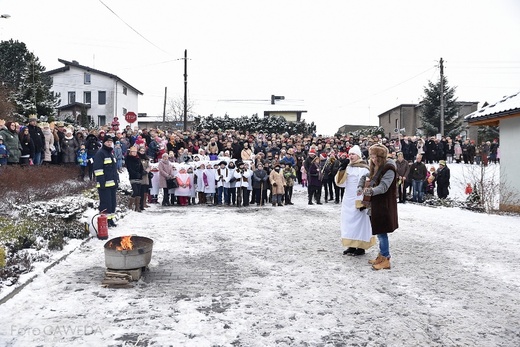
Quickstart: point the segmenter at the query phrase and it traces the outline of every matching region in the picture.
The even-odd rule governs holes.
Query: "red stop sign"
[[[132,112],[127,112],[125,115],[125,120],[129,123],[133,123],[137,120],[137,116],[136,113]]]

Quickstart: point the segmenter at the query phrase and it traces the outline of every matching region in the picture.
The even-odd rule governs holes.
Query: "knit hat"
[[[313,154],[316,155],[316,150],[314,149],[310,149],[309,152],[309,154]]]
[[[360,147],[358,145],[354,145],[356,146],[351,147],[348,153],[349,154],[355,154],[359,156],[361,159],[362,157],[362,155]]]
[[[110,141],[114,142],[114,139],[110,134],[106,134],[104,138],[103,142]]]
[[[327,153],[323,152],[320,154],[321,159],[322,158],[323,159],[327,159]]]

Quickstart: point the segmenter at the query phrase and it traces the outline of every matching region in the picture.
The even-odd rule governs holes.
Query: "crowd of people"
[[[479,147],[470,139],[407,136],[394,139],[387,139],[381,136],[353,138],[349,135],[326,137],[319,135],[298,135],[253,133],[228,130],[223,131],[207,130],[197,132],[165,131],[157,129],[120,128],[118,123],[91,130],[67,126],[62,122],[38,122],[37,116],[29,116],[27,124],[0,121],[0,165],[40,165],[45,164],[78,165],[80,179],[95,179],[93,158],[102,146],[104,136],[111,136],[114,141],[113,151],[118,172],[127,167],[128,157],[131,153],[139,157],[146,168],[146,175],[142,174],[146,193],[134,192],[135,196],[145,196],[147,200],[132,205],[144,209],[146,204],[157,201],[158,187],[163,196],[168,195],[169,199],[163,199],[163,204],[170,205],[177,203],[176,198],[184,189],[176,187],[167,189],[164,171],[158,171],[159,163],[165,161],[185,165],[186,172],[190,178],[190,188],[188,204],[199,203],[222,205],[237,205],[237,191],[240,196],[241,205],[273,203],[272,195],[275,190],[276,206],[290,204],[294,184],[300,184],[308,189],[308,204],[319,204],[332,201],[338,205],[342,199],[343,188],[334,183],[334,177],[341,165],[348,161],[348,151],[356,143],[360,148],[362,158],[368,158],[368,148],[377,142],[388,148],[390,158],[396,159],[398,178],[398,199],[401,204],[408,199],[414,202],[424,202],[426,194],[434,195],[436,191],[439,198],[444,199],[449,195],[449,169],[447,164],[462,163],[486,165],[500,161],[498,140],[483,142]],[[204,176],[199,177],[202,167],[207,171],[208,165],[224,173],[215,183],[201,186]],[[282,187],[273,187],[270,177],[264,176],[258,165],[269,175],[276,168],[272,164],[277,164],[283,178]],[[131,179],[136,188],[139,175],[134,172]],[[174,175],[168,174],[170,178],[179,173],[178,167],[174,167]],[[160,172],[163,176],[155,178],[155,190],[153,183],[155,174]],[[438,170],[432,166],[438,162]],[[136,148],[130,153],[131,146]]]
[[[280,207],[292,204],[293,187],[298,184],[307,189],[307,203],[311,205],[327,203],[341,204],[341,233],[346,255],[365,255],[365,250],[375,244],[374,235],[378,237],[380,251],[378,257],[370,262],[375,270],[391,268],[388,235],[397,228],[397,203],[413,202],[422,203],[428,194],[444,199],[449,196],[450,174],[448,164],[462,163],[486,165],[500,162],[498,139],[477,146],[469,139],[437,137],[426,138],[411,136],[388,139],[380,135],[355,138],[349,135],[339,135],[327,137],[321,135],[283,134],[229,130],[212,130],[190,131],[151,129],[126,126],[123,130],[113,124],[89,131],[59,122],[39,122],[35,116],[30,116],[27,125],[0,121],[0,165],[78,165],[80,179],[95,181],[99,192],[100,201],[99,210],[107,215],[110,227],[115,226],[116,193],[119,183],[119,175],[126,170],[132,190],[128,207],[139,212],[156,203],[166,206],[181,206],[198,205],[247,207],[251,205]]]

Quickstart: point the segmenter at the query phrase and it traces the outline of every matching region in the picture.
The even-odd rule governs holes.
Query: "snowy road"
[[[99,286],[104,274],[104,241],[93,239],[44,274],[40,275],[17,295],[0,306],[0,315],[6,319],[0,328],[0,346],[361,346],[520,346],[520,270],[520,248],[519,217],[479,214],[454,208],[433,208],[409,204],[399,205],[400,228],[390,236],[392,270],[373,272],[366,261],[378,253],[374,247],[363,257],[343,257],[339,237],[339,205],[330,204],[307,206],[305,192],[297,189],[294,206],[256,208],[163,207],[155,206],[142,213],[132,212],[120,221],[117,229],[110,229],[110,237],[135,234],[152,238],[155,242],[149,273],[131,289],[107,289]],[[155,275],[161,272],[178,276],[168,282]]]

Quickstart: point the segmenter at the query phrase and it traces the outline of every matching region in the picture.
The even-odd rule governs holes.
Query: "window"
[[[91,92],[84,92],[84,103],[87,104],[91,104]]]
[[[91,74],[87,72],[85,72],[84,75],[84,84],[90,84],[91,82]]]
[[[123,94],[126,95],[127,95],[127,87],[125,86],[123,86]]]
[[[105,105],[106,103],[106,91],[99,91],[98,94],[98,104],[101,105]]]
[[[68,92],[68,104],[72,104],[75,103],[76,99],[75,98],[75,92]]]
[[[102,126],[106,125],[106,116],[104,115],[98,115],[98,126]]]

